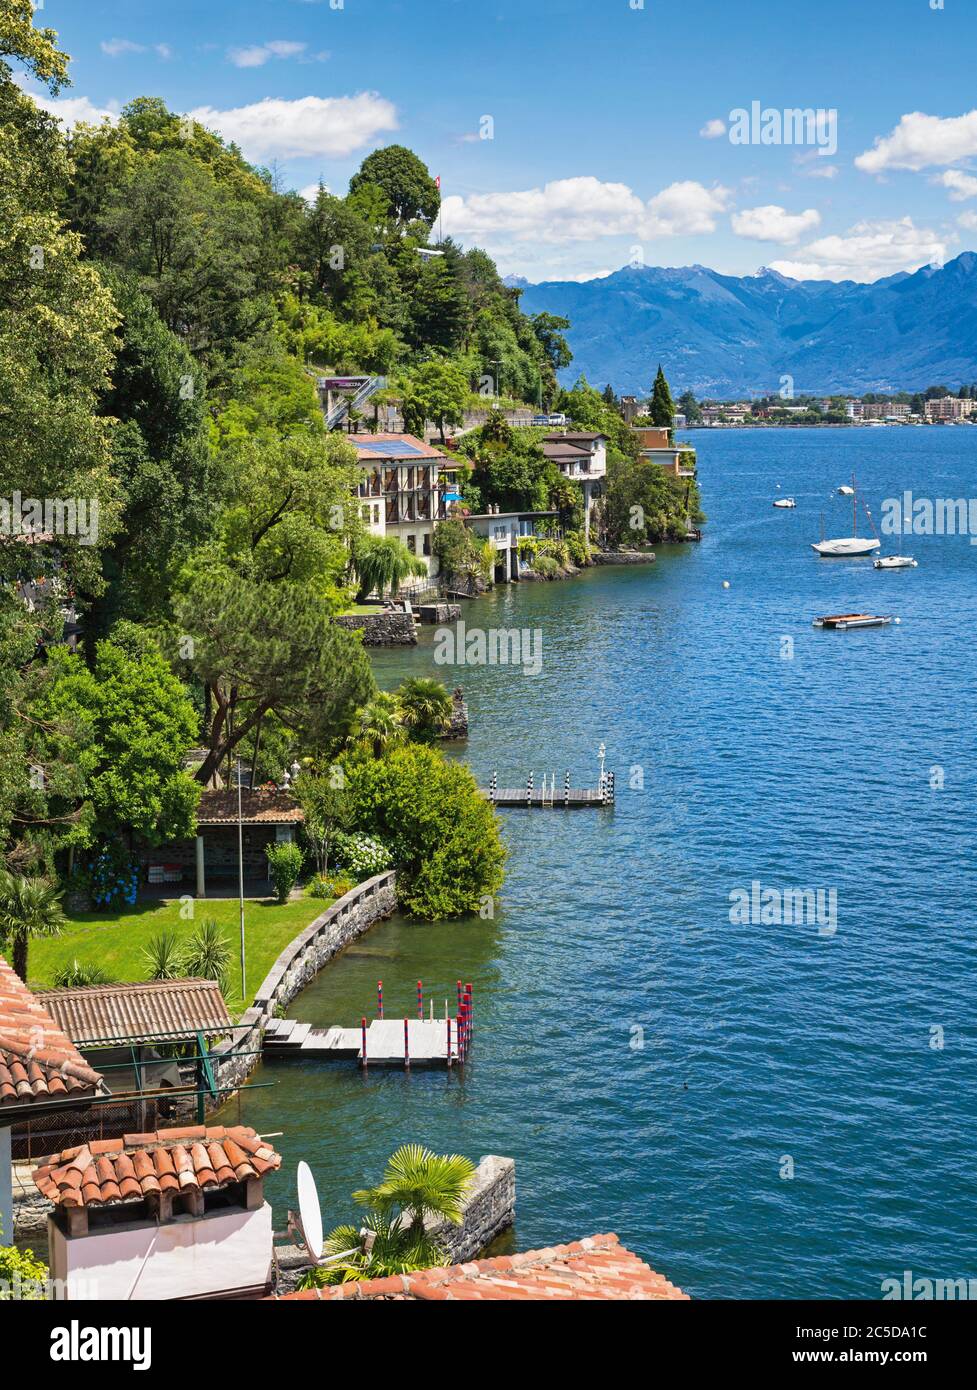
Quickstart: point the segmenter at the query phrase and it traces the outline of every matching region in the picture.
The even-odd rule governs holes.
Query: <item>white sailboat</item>
[[[822,518],[822,537],[820,541],[812,544],[812,548],[823,558],[852,558],[868,556],[881,548],[881,542],[877,539],[860,538],[857,534],[857,492],[853,473],[851,488],[853,514],[852,536],[826,540],[823,534],[823,514]]]

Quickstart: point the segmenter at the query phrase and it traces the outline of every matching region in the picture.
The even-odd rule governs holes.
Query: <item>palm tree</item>
[[[393,536],[375,537],[370,536],[359,541],[353,555],[353,564],[359,583],[359,595],[361,599],[374,590],[382,597],[388,589],[395,596],[404,580],[411,576],[422,576],[427,574],[427,568],[423,560],[408,550],[405,544]]]
[[[439,1155],[417,1144],[407,1144],[399,1147],[388,1161],[383,1179],[377,1186],[352,1193],[354,1200],[385,1217],[399,1212],[401,1224],[407,1219],[407,1232],[416,1239],[424,1233],[426,1217],[446,1219],[454,1224],[461,1224],[464,1198],[475,1172],[474,1164],[462,1155]]]
[[[401,722],[414,740],[421,742],[432,742],[449,724],[453,709],[451,697],[443,683],[431,678],[409,678],[402,683],[395,693],[399,704]]]
[[[30,939],[60,934],[66,924],[61,904],[61,892],[51,880],[4,873],[0,877],[0,943],[9,943],[12,949],[12,966],[17,975],[26,983]]]
[[[335,1228],[324,1243],[323,1258],[343,1256],[339,1261],[318,1267],[300,1280],[300,1287],[308,1288],[380,1277],[434,1267],[445,1262],[446,1254],[425,1228],[428,1217],[460,1224],[463,1217],[463,1202],[476,1170],[471,1161],[461,1155],[438,1155],[418,1144],[400,1146],[388,1161],[384,1177],[378,1186],[353,1193],[354,1201],[371,1209],[363,1224],[373,1239],[365,1250],[358,1227],[348,1223]]]
[[[403,740],[403,729],[400,722],[401,710],[397,696],[380,690],[369,702],[355,713],[348,728],[346,741],[349,746],[362,745],[368,747],[376,758],[381,758],[387,749]]]

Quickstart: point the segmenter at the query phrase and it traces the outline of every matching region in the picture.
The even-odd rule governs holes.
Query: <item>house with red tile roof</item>
[[[82,1107],[99,1094],[107,1094],[101,1075],[87,1064],[73,1043],[3,958],[0,956],[0,1220],[4,1242],[12,1239],[13,1223],[11,1165],[11,1126],[28,1118],[35,1120],[60,1109]]]
[[[586,1238],[569,1244],[446,1267],[283,1295],[278,1301],[653,1301],[686,1300],[690,1298],[621,1244],[614,1233]]]
[[[47,1224],[51,1277],[60,1281],[68,1299],[166,1300],[180,1298],[243,1298],[264,1295],[271,1286],[272,1211],[263,1194],[264,1177],[280,1167],[281,1156],[249,1126],[199,1126],[130,1134],[72,1147],[44,1159],[32,1175],[39,1191],[54,1204]]]

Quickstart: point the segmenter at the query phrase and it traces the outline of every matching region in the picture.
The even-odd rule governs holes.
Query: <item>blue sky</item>
[[[590,278],[629,263],[680,265],[696,262],[741,275],[766,264],[799,278],[869,279],[940,262],[977,246],[977,101],[973,76],[977,37],[976,0],[854,0],[773,6],[753,0],[245,0],[45,0],[34,21],[57,29],[72,61],[73,84],[54,105],[67,121],[115,112],[134,95],[157,95],[235,140],[255,163],[276,165],[285,184],[302,190],[321,178],[337,193],[372,148],[397,141],[413,148],[442,180],[444,233],[493,253],[502,271],[531,278]],[[806,143],[732,143],[742,124],[731,114],[755,103],[773,136],[783,110],[835,111]]]

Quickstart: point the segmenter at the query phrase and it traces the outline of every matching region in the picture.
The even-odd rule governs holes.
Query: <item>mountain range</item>
[[[678,268],[626,267],[607,276],[583,282],[556,281],[533,284],[512,276],[508,282],[522,289],[521,307],[528,313],[547,311],[572,321],[567,336],[574,355],[573,365],[560,375],[566,385],[583,373],[592,385],[611,384],[618,393],[648,395],[658,363],[662,362],[675,395],[689,387],[699,396],[724,398],[778,393],[784,376],[792,377],[794,394],[916,390],[943,383],[952,390],[977,378],[977,254],[967,251],[940,268],[926,267],[870,283],[792,280],[767,267],[747,277],[726,276],[700,265]]]

